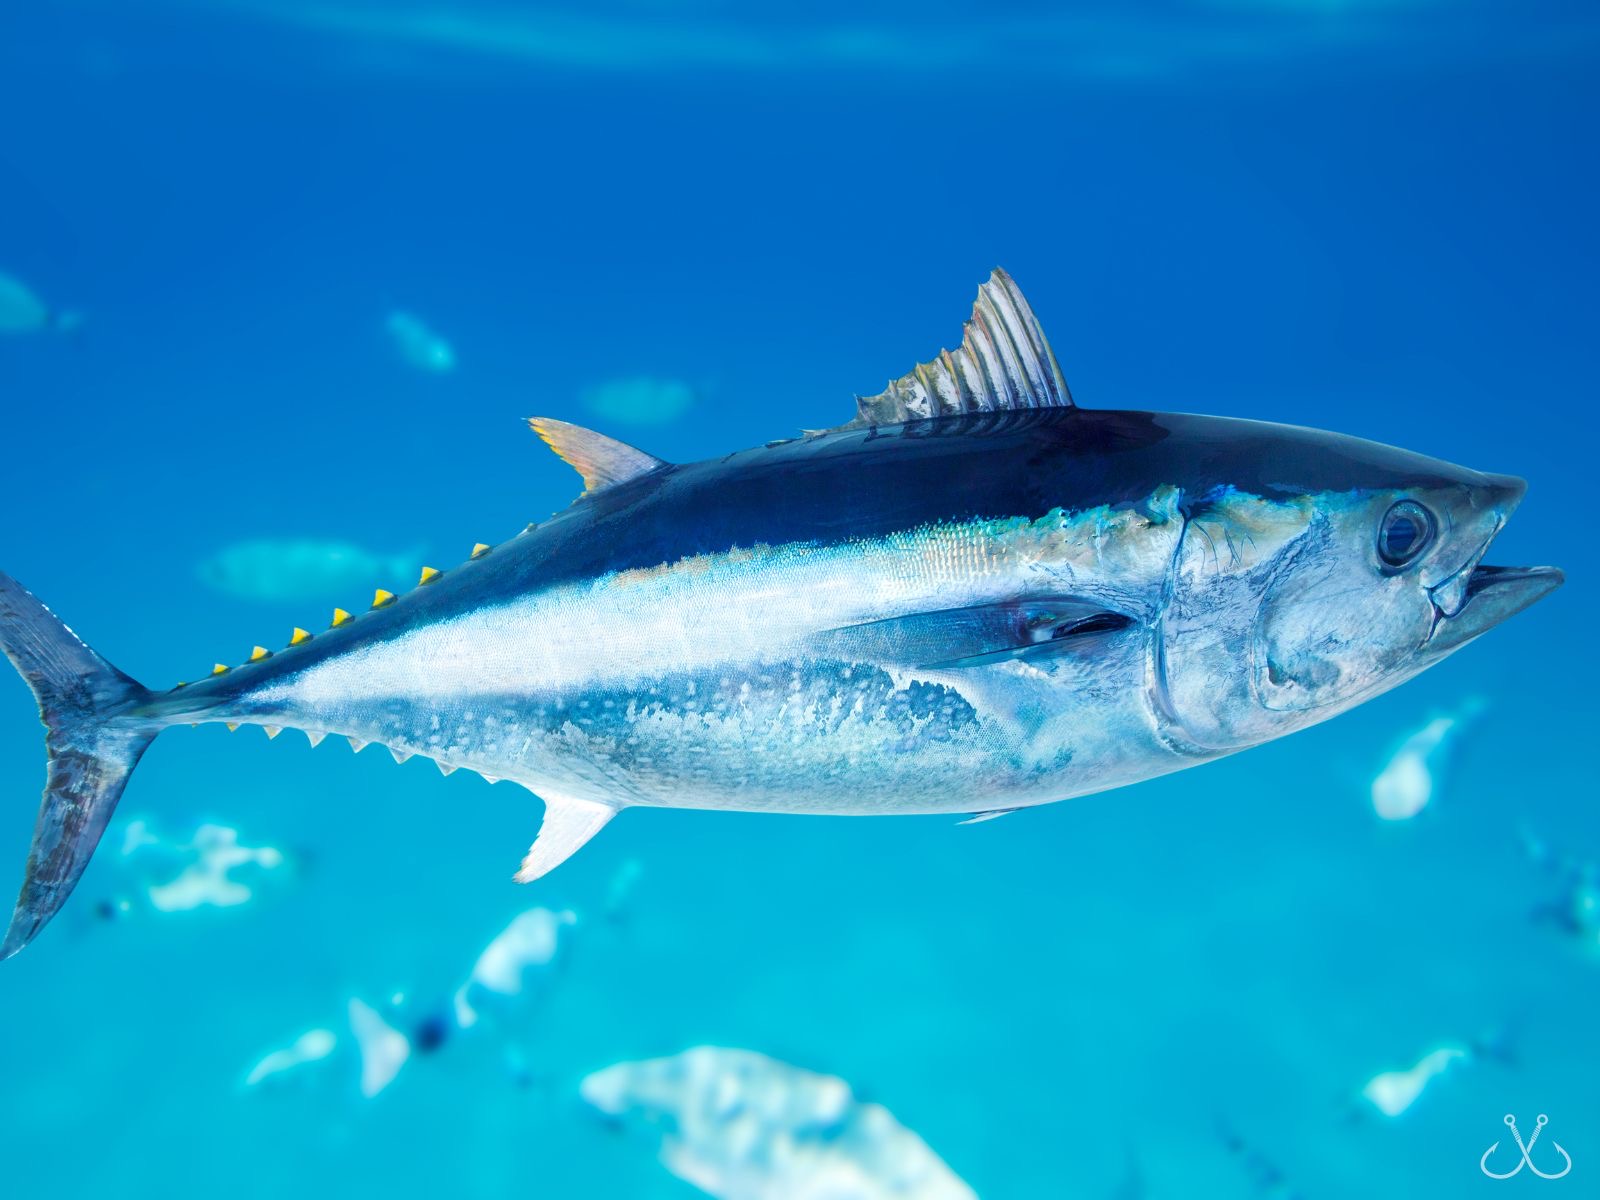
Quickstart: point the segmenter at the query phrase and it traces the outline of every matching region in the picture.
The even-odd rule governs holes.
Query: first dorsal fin
[[[534,417],[528,419],[529,426],[563,460],[579,472],[583,479],[586,492],[593,492],[651,472],[665,465],[664,461],[626,444],[584,427],[551,418]]]
[[[914,368],[877,395],[857,398],[858,416],[841,429],[890,424],[956,414],[1074,406],[1070,392],[1044,334],[1025,299],[1010,276],[998,267],[981,287],[960,346]]]

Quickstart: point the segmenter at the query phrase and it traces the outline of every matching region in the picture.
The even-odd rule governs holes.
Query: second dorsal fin
[[[530,427],[557,455],[580,473],[588,493],[649,473],[665,465],[664,461],[624,443],[583,427],[551,418],[535,417],[527,419]]]
[[[1075,406],[1051,348],[1029,306],[1010,276],[998,267],[981,287],[960,346],[918,366],[875,396],[857,398],[858,416],[841,429],[890,424],[955,414]]]

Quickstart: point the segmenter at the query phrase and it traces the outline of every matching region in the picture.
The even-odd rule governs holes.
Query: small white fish
[[[1443,1073],[1455,1062],[1468,1060],[1473,1056],[1467,1048],[1456,1046],[1446,1046],[1429,1053],[1408,1069],[1385,1072],[1373,1077],[1362,1089],[1362,1097],[1386,1117],[1397,1117],[1409,1109],[1419,1098],[1430,1082]]]
[[[154,833],[150,822],[141,817],[128,821],[124,833],[121,853],[125,858],[147,848],[159,847],[163,845],[161,838]]]
[[[160,912],[186,911],[201,907],[234,907],[248,902],[253,894],[251,887],[233,877],[234,870],[253,865],[269,871],[284,864],[283,852],[272,846],[251,847],[240,844],[237,829],[206,823],[198,828],[191,842],[177,847],[179,851],[193,856],[193,860],[171,881],[146,888],[151,905]]]
[[[538,968],[550,966],[560,949],[560,929],[576,924],[576,915],[570,911],[557,912],[541,907],[529,910],[516,917],[481,953],[467,981],[457,991],[454,1002],[456,1024],[464,1030],[476,1024],[479,1015],[474,1004],[485,993],[506,996],[520,996],[531,972]]]
[[[1373,807],[1379,817],[1390,821],[1411,819],[1425,809],[1430,802],[1451,744],[1468,721],[1482,710],[1482,701],[1469,701],[1458,713],[1436,716],[1407,737],[1396,749],[1387,763],[1373,781],[1371,791]]]
[[[843,1079],[804,1070],[751,1051],[702,1045],[670,1058],[620,1063],[587,1076],[579,1087],[584,1100],[608,1116],[637,1116],[643,1128],[662,1136],[661,1161],[674,1174],[719,1200],[975,1200],[975,1194],[915,1133],[903,1127],[882,1105],[860,1102]]]
[[[360,1091],[365,1098],[374,1098],[393,1081],[410,1056],[411,1046],[407,1038],[387,1023],[378,1012],[358,999],[352,998],[348,1005],[349,1023],[359,1049],[361,1064]]]
[[[267,602],[328,600],[350,591],[370,591],[374,586],[408,581],[416,576],[421,554],[385,555],[342,541],[307,538],[275,539],[264,538],[241,541],[227,546],[197,566],[198,577],[212,588],[236,597]]]
[[[432,373],[449,373],[456,365],[455,351],[449,342],[435,332],[417,315],[397,309],[386,318],[385,326],[401,358],[408,364],[420,370]]]
[[[268,1079],[327,1058],[333,1051],[337,1043],[337,1036],[330,1030],[319,1028],[305,1032],[288,1046],[268,1053],[257,1062],[246,1075],[244,1083],[245,1087],[255,1087]]]
[[[4,272],[0,272],[0,334],[21,335],[49,331],[67,332],[81,324],[81,315],[52,308],[19,279]]]
[[[582,396],[582,402],[590,412],[609,421],[635,425],[665,425],[681,417],[695,402],[696,391],[687,383],[678,380],[639,376],[607,381],[587,389]]]

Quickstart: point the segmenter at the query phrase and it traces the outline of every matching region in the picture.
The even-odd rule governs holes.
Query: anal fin
[[[529,883],[549,873],[565,861],[599,831],[619,810],[614,806],[600,802],[546,794],[544,818],[538,834],[514,878],[517,883]]]

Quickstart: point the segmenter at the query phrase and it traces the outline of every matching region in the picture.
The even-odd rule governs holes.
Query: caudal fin
[[[33,690],[47,734],[48,775],[20,895],[0,949],[0,959],[10,958],[30,942],[66,901],[103,834],[131,772],[159,727],[129,712],[151,694],[92,651],[32,595],[0,571],[0,646]]]

